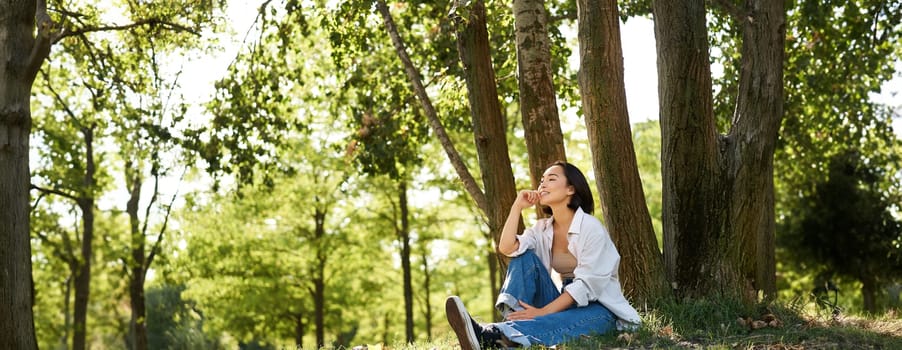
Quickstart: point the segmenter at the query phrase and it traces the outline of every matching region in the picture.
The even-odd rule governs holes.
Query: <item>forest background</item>
[[[210,348],[307,348],[431,340],[449,334],[441,306],[446,295],[460,295],[478,318],[488,321],[505,262],[493,253],[499,218],[506,214],[516,189],[535,187],[535,178],[551,160],[566,159],[582,168],[592,180],[603,218],[624,258],[620,271],[630,298],[644,315],[662,300],[704,299],[716,295],[756,304],[784,303],[814,312],[880,315],[897,313],[902,265],[899,68],[902,3],[895,1],[809,1],[687,2],[680,9],[642,0],[598,3],[553,1],[408,1],[123,2],[102,6],[78,2],[15,2],[3,5],[3,52],[26,53],[32,65],[4,66],[0,161],[15,162],[14,132],[25,125],[27,167],[3,166],[3,268],[29,273],[4,275],[0,327],[5,348]],[[27,187],[27,221],[19,213],[10,190]],[[627,49],[639,37],[660,41],[634,57]],[[13,112],[23,95],[31,106],[27,125]],[[30,40],[13,40],[16,25],[24,25]],[[729,156],[761,147],[754,160]],[[721,260],[728,262],[714,272],[696,269]],[[645,85],[631,85],[632,74],[646,74]],[[26,246],[16,243],[25,222]],[[777,46],[781,54],[755,56]],[[646,32],[638,36],[630,29],[645,25]],[[755,199],[732,205],[732,197]]]

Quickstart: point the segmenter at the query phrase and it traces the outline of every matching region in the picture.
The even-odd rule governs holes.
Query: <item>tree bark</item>
[[[423,287],[423,304],[425,325],[427,341],[432,342],[432,317],[431,290],[431,280],[432,272],[430,269],[428,258],[430,252],[427,252],[426,249],[422,249],[421,252],[422,266],[424,274]]]
[[[29,166],[29,139],[32,123],[30,107],[31,88],[37,70],[32,67],[41,63],[46,55],[45,47],[50,45],[39,36],[46,32],[41,30],[38,38],[33,37],[37,7],[35,1],[15,0],[0,3],[0,50],[4,58],[0,61],[0,336],[0,349],[37,349],[32,308],[34,296],[34,289],[32,277],[29,206],[30,171]]]
[[[69,277],[66,279],[64,291],[64,306],[62,312],[64,316],[64,324],[59,346],[64,349],[68,349],[69,331],[71,329],[72,319],[70,311],[70,307],[72,291],[73,277],[75,274],[75,267],[69,263]]]
[[[384,0],[376,0],[376,6],[383,18],[388,33],[391,38],[404,69],[410,81],[411,85],[423,108],[431,128],[439,140],[451,163],[461,180],[464,187],[473,199],[477,206],[482,212],[487,213],[490,206],[486,200],[486,196],[479,187],[441,123],[423,84],[420,74],[410,59],[405,45],[399,34],[390,12]]]
[[[658,57],[659,101],[662,136],[662,154],[664,249],[665,264],[669,278],[679,296],[700,296],[715,292],[724,292],[738,290],[737,268],[724,260],[722,245],[728,243],[724,228],[726,207],[719,190],[723,183],[720,158],[712,106],[711,85],[704,1],[691,0],[686,2],[655,1],[654,6],[655,28]]]
[[[873,273],[867,273],[869,274],[860,277],[859,279],[862,284],[861,290],[863,302],[863,309],[869,313],[874,314],[877,310],[876,297],[876,293],[878,285]]]
[[[548,166],[555,161],[566,159],[553,81],[547,13],[542,0],[514,0],[512,8],[515,22],[515,32],[518,69],[518,83],[520,98],[520,109],[528,155],[532,189],[537,188],[542,175]],[[545,216],[541,210],[537,210],[540,216]]]
[[[502,114],[495,85],[495,75],[492,67],[485,21],[485,9],[482,1],[472,2],[467,27],[462,31],[458,31],[458,46],[467,81],[473,123],[474,135],[485,192],[481,190],[448,137],[426,92],[419,73],[408,56],[405,46],[398,32],[388,8],[383,0],[378,0],[375,5],[383,18],[385,25],[414,90],[423,106],[431,128],[435,132],[466,189],[486,217],[490,233],[496,246],[506,217],[502,208],[508,208],[512,205],[516,192],[506,138],[506,123]],[[499,254],[494,254],[496,259],[503,259]]]
[[[413,308],[413,297],[411,263],[410,233],[409,224],[409,211],[407,201],[407,185],[405,180],[400,180],[398,190],[401,226],[399,227],[398,238],[401,244],[401,258],[403,277],[403,290],[405,305],[405,327],[406,339],[409,344],[415,342]]]
[[[506,121],[499,102],[488,34],[486,26],[486,14],[483,1],[477,1],[470,4],[470,11],[466,20],[458,22],[457,45],[467,87],[475,141],[485,192],[486,200],[489,204],[484,212],[486,216],[490,235],[496,248],[510,207],[516,196],[516,187],[511,166],[506,134]],[[504,273],[497,273],[500,265],[503,272],[506,265],[504,257],[493,251],[488,259],[492,290],[491,301],[497,295]],[[499,315],[495,312],[496,320]]]
[[[578,12],[578,32],[580,55],[579,85],[595,173],[596,183],[599,192],[605,223],[621,255],[620,278],[625,293],[634,303],[643,304],[669,294],[662,258],[646,204],[638,169],[629,121],[623,75],[623,61],[620,40],[619,15],[616,0],[578,0],[577,4]]]
[[[487,202],[491,203],[484,213],[488,219],[489,230],[495,243],[500,239],[500,232],[506,219],[506,209],[512,205],[516,191],[506,138],[506,121],[501,111],[495,79],[495,72],[492,66],[488,34],[486,27],[486,12],[482,1],[472,2],[469,18],[465,21],[467,25],[457,31],[457,40],[459,55],[464,72],[472,118],[474,136]]]
[[[317,349],[323,348],[325,344],[325,287],[325,269],[328,258],[328,252],[326,252],[325,235],[325,223],[326,213],[319,198],[316,198],[314,218],[315,222],[314,240],[316,245],[316,253],[317,257],[314,268],[313,285],[311,292],[314,302],[314,314],[316,345]]]
[[[659,91],[662,135],[663,214],[665,250],[664,255],[668,275],[680,297],[723,295],[751,302],[756,301],[760,290],[771,296],[775,290],[773,175],[773,152],[782,115],[782,65],[785,18],[782,1],[772,0],[750,0],[742,8],[748,12],[735,19],[743,32],[742,59],[738,94],[730,134],[718,135],[714,120],[704,0],[692,0],[683,2],[654,1],[654,10],[658,60]]]
[[[129,296],[131,308],[130,326],[130,334],[132,338],[132,348],[136,350],[143,350],[147,349],[146,306],[145,302],[144,287],[146,273],[145,250],[145,237],[140,228],[139,203],[141,198],[142,176],[133,166],[132,161],[126,161],[125,172],[127,186],[131,192],[126,207],[126,211],[129,217],[131,242],[131,254],[129,282]]]
[[[748,292],[757,295],[761,290],[765,299],[770,300],[776,297],[774,172],[773,159],[783,114],[783,69],[786,19],[783,2],[776,0],[750,0],[745,8],[752,9],[745,18],[737,18],[742,28],[743,42],[741,50],[742,58],[737,105],[732,122],[733,133],[721,141],[722,147],[732,154],[728,159],[728,177],[731,181],[733,193],[729,218],[731,236],[738,237],[737,241],[742,243],[737,252],[737,258],[747,281],[753,281]]]
[[[495,304],[496,296],[499,295],[502,284],[502,268],[506,271],[506,267],[502,266],[503,261],[501,255],[496,252],[489,252],[486,257],[488,264],[488,274],[490,282],[491,297],[489,300],[494,320],[501,321],[501,314],[494,306]]]
[[[86,346],[87,328],[87,314],[90,292],[91,270],[93,256],[94,214],[95,199],[93,194],[96,183],[95,175],[96,171],[93,150],[94,131],[93,126],[82,128],[85,145],[85,172],[82,187],[82,193],[76,201],[82,213],[82,227],[81,253],[78,272],[75,277],[74,331],[73,336],[73,350],[84,350]]]
[[[295,315],[295,329],[294,336],[297,349],[303,349],[303,339],[305,331],[305,326],[302,315]]]

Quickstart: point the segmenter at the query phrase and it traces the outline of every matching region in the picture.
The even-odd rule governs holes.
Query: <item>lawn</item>
[[[840,313],[835,315],[830,312],[814,310],[804,311],[792,307],[774,306],[749,309],[738,305],[705,301],[698,301],[687,304],[664,304],[643,313],[644,324],[637,332],[590,337],[553,347],[557,349],[902,349],[902,320],[897,312],[891,311],[877,317],[864,317]],[[446,332],[432,342],[392,346],[368,346],[369,350],[388,349],[460,349],[452,332]]]

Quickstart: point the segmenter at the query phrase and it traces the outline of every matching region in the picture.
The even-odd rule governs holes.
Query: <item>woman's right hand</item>
[[[519,226],[521,222],[521,211],[538,203],[540,196],[539,192],[534,190],[522,190],[518,192],[507,219],[504,224],[497,248],[500,253],[506,256],[511,256],[519,247],[519,241],[517,238]]]
[[[521,190],[518,194],[513,205],[516,209],[522,210],[532,206],[536,205],[539,201],[540,196],[539,191],[533,190]]]

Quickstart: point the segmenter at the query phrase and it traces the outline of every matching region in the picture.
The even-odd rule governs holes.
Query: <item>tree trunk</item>
[[[0,3],[0,51],[4,59],[0,59],[0,335],[0,349],[37,349],[32,308],[34,296],[32,275],[29,208],[30,204],[29,193],[30,180],[29,159],[29,139],[32,123],[30,107],[31,88],[37,70],[49,50],[49,41],[34,38],[36,7],[35,1],[13,0]]]
[[[490,235],[496,247],[510,207],[516,196],[516,187],[511,167],[506,135],[506,122],[499,103],[486,23],[486,14],[483,0],[470,4],[470,12],[466,20],[460,21],[458,25],[467,24],[457,30],[457,44],[467,86],[475,141],[485,192],[487,206],[485,212]],[[503,257],[493,252],[493,256],[488,259],[492,288],[491,300],[494,301],[506,265]],[[495,310],[495,319],[499,316]]]
[[[82,186],[82,195],[76,200],[83,214],[83,225],[81,255],[79,270],[75,280],[74,328],[73,339],[73,350],[86,350],[87,314],[89,300],[92,262],[93,257],[94,211],[95,201],[93,193],[96,182],[95,178],[96,168],[94,161],[93,148],[94,131],[93,126],[82,129],[86,148],[85,153],[86,158],[85,165],[85,173]]]
[[[325,343],[325,326],[324,322],[325,308],[325,267],[327,263],[328,252],[326,251],[325,234],[325,226],[326,211],[320,207],[323,205],[317,197],[314,202],[316,206],[314,215],[315,223],[314,241],[316,246],[316,253],[317,257],[314,268],[313,287],[311,292],[314,302],[314,314],[316,345],[317,349],[323,348]]]
[[[529,166],[533,189],[537,188],[542,175],[548,166],[555,161],[566,159],[553,79],[550,49],[550,40],[547,29],[548,21],[543,0],[514,0],[512,8],[515,22],[515,32],[518,68],[518,82],[520,98],[520,108],[528,154]],[[545,216],[541,210],[537,210],[540,216]]]
[[[496,296],[499,295],[503,277],[502,276],[499,266],[500,258],[499,260],[500,255],[495,252],[488,253],[486,258],[488,262],[489,269],[488,273],[490,280],[491,299],[489,299],[493,317],[494,320],[501,321],[501,314],[494,306],[495,304]]]
[[[505,209],[510,207],[515,199],[516,191],[506,139],[506,123],[499,104],[486,27],[485,8],[482,1],[477,1],[466,6],[471,10],[465,22],[458,18],[458,25],[467,24],[462,30],[458,30],[458,46],[467,84],[473,122],[474,135],[485,191],[481,191],[451,142],[440,122],[422,83],[422,79],[410,60],[387,6],[383,0],[377,0],[376,4],[378,11],[382,14],[386,27],[414,90],[423,107],[431,128],[435,132],[465,187],[487,219],[490,234],[497,245],[506,216]],[[501,259],[500,255],[495,254],[496,259]],[[461,7],[455,1],[455,7]]]
[[[69,331],[71,328],[72,320],[72,316],[70,312],[71,297],[72,293],[73,276],[75,275],[76,271],[75,267],[70,262],[69,267],[69,274],[70,274],[65,283],[63,309],[62,313],[64,317],[64,323],[61,337],[60,338],[60,349],[68,349]]]
[[[401,245],[401,259],[403,275],[403,290],[405,305],[405,329],[406,339],[409,344],[415,341],[414,329],[413,306],[413,291],[412,286],[411,259],[410,239],[409,224],[409,211],[407,201],[407,186],[405,180],[400,180],[398,189],[401,225],[398,234]]]
[[[30,101],[27,89],[22,96],[14,98],[9,94],[19,94],[9,90],[18,90],[6,75],[10,70],[4,66],[5,60],[0,60],[0,80],[4,86],[0,86],[0,157],[0,227],[0,293],[0,349],[37,349],[34,328],[32,308],[34,295],[31,271],[31,248],[29,226],[29,185],[30,173],[28,165],[30,117],[28,109]],[[0,38],[0,45],[7,46],[7,38]],[[1,52],[8,53],[10,49],[5,47]]]
[[[129,217],[131,241],[131,254],[129,282],[129,293],[131,309],[131,314],[129,327],[133,349],[138,350],[147,350],[147,339],[146,308],[144,290],[144,285],[146,273],[145,252],[145,238],[143,233],[140,229],[140,219],[138,213],[141,196],[141,189],[143,182],[141,175],[132,167],[133,163],[128,161],[125,166],[125,175],[130,194],[126,210]]]
[[[432,273],[429,269],[429,255],[424,248],[421,258],[423,261],[423,307],[424,313],[423,318],[426,319],[426,341],[432,342],[432,301],[432,294],[430,291],[432,288]]]
[[[875,314],[877,310],[876,299],[876,293],[878,288],[878,284],[875,277],[875,274],[869,271],[862,271],[863,273],[859,276],[859,280],[862,284],[861,291],[863,302],[863,309],[870,314]]]
[[[662,135],[663,215],[665,248],[664,257],[668,275],[680,297],[719,295],[738,298],[748,302],[756,301],[759,289],[771,296],[775,289],[773,237],[775,227],[773,209],[773,151],[782,114],[782,65],[784,30],[783,3],[775,0],[750,1],[739,9],[731,9],[743,33],[742,58],[738,97],[730,133],[724,136],[717,134],[713,112],[704,0],[693,0],[682,2],[655,1],[654,10],[658,60],[659,91]]]
[[[428,343],[432,341],[432,320],[431,287],[431,273],[428,260],[429,256],[427,251],[423,248],[421,258],[423,262],[424,282],[423,281],[424,303],[423,307],[424,312],[425,326],[427,339]]]
[[[460,59],[463,67],[467,88],[473,126],[474,137],[488,205],[484,214],[488,217],[489,230],[495,243],[500,239],[500,233],[511,205],[516,196],[516,190],[507,143],[506,130],[506,120],[501,112],[491,54],[486,26],[486,14],[483,0],[470,4],[469,18],[463,22],[467,25],[457,31],[457,41]]]
[[[325,341],[325,337],[324,330],[325,326],[324,322],[325,306],[325,284],[322,278],[317,277],[313,282],[314,284],[314,300],[315,308],[314,312],[315,316],[315,327],[316,325],[315,333],[317,349],[323,348]],[[324,269],[318,268],[317,271],[321,275]]]
[[[721,142],[722,148],[733,154],[728,159],[728,176],[731,180],[733,194],[729,216],[731,236],[738,237],[737,241],[742,243],[737,258],[747,281],[752,281],[748,294],[763,291],[765,300],[776,299],[775,224],[774,174],[773,158],[783,116],[783,72],[785,33],[785,10],[782,0],[751,0],[745,8],[755,9],[748,15],[740,19],[743,36],[742,60],[736,111],[732,121],[733,133]]]
[[[726,205],[721,197],[720,189],[722,185],[721,162],[712,107],[711,85],[704,0],[691,0],[686,2],[655,1],[654,6],[655,28],[658,57],[659,101],[662,136],[662,155],[664,250],[665,264],[669,278],[679,296],[702,296],[710,293],[740,290],[737,267],[724,259],[724,246],[730,242],[724,231]]]
[[[582,103],[598,189],[605,222],[622,258],[620,266],[620,277],[625,293],[634,303],[643,304],[669,294],[662,258],[646,204],[638,169],[628,115],[623,75],[623,61],[620,40],[619,16],[616,0],[578,0],[578,33],[580,52],[580,65],[579,80]]]
[[[383,322],[382,335],[381,333],[382,339],[382,344],[390,344],[392,341],[390,336],[391,314],[387,312],[383,314]]]
[[[376,0],[376,6],[383,18],[386,28],[413,89],[422,106],[431,128],[445,151],[451,164],[460,178],[463,186],[471,196],[480,210],[488,216],[490,206],[486,200],[486,196],[479,187],[466,164],[461,157],[443,126],[427,93],[418,70],[412,63],[389,10],[384,0]]]

